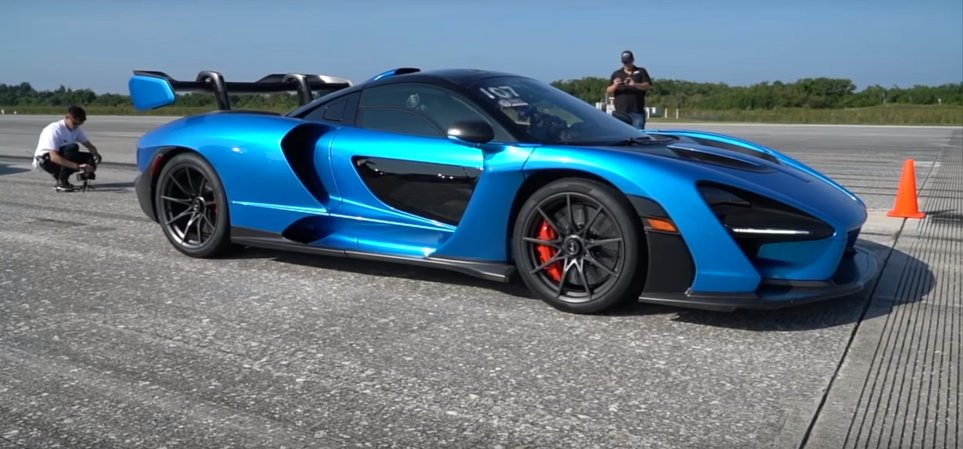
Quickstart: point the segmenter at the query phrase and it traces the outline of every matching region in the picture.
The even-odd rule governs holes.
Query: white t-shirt
[[[37,158],[40,157],[52,150],[56,150],[62,146],[74,143],[85,142],[89,140],[85,133],[79,126],[72,131],[66,126],[64,118],[46,126],[41,133],[39,139],[37,147],[35,151],[34,168],[38,168]]]

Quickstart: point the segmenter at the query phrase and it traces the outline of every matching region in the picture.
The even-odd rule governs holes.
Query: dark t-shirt
[[[628,113],[644,113],[646,91],[626,86],[619,86],[614,93],[614,106],[616,111]],[[612,73],[610,80],[610,84],[617,78],[622,79],[624,84],[627,79],[631,77],[635,83],[647,82],[651,84],[651,79],[646,69],[638,66],[633,66],[635,71],[630,75],[621,67]]]

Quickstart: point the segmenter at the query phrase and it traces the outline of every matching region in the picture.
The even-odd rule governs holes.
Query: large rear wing
[[[166,74],[158,71],[134,70],[134,75],[129,81],[128,85],[134,107],[139,110],[155,109],[172,104],[176,100],[174,92],[209,92],[214,94],[220,110],[230,110],[229,93],[257,93],[296,92],[301,106],[313,100],[315,91],[333,91],[351,86],[352,82],[344,78],[322,75],[293,73],[268,75],[255,82],[227,82],[221,74],[215,71],[201,71],[194,81],[175,80]]]

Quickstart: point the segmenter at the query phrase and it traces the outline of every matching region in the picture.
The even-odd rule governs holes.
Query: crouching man
[[[86,119],[86,113],[84,109],[78,106],[70,106],[64,119],[51,123],[44,128],[40,135],[38,144],[34,156],[34,168],[40,168],[53,176],[56,181],[55,190],[59,192],[71,192],[76,187],[68,182],[68,177],[74,173],[81,172],[80,177],[87,180],[94,179],[94,172],[101,159],[97,149],[89,140],[84,131],[80,128]],[[81,152],[78,143],[87,148],[89,152]]]

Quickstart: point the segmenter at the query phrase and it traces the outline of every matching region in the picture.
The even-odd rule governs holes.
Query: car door
[[[480,110],[458,94],[442,87],[420,83],[397,83],[368,88],[362,91],[354,126],[341,129],[334,138],[331,148],[331,165],[342,200],[338,213],[342,220],[354,220],[350,227],[355,233],[360,251],[420,257],[427,256],[447,240],[456,229],[484,169],[484,154],[479,148],[452,142],[447,137],[447,127],[457,120],[483,120],[492,123]]]

